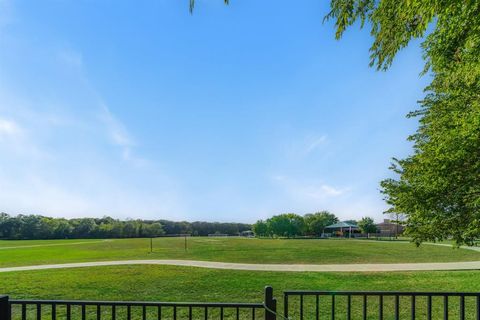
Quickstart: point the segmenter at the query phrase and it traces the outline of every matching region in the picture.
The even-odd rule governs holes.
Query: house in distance
[[[390,236],[395,236],[400,235],[402,234],[404,230],[404,226],[401,225],[397,223],[393,222],[389,219],[384,219],[384,221],[380,223],[376,224],[378,231],[381,235]]]

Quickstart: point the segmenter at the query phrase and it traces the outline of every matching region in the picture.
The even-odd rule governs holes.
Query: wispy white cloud
[[[14,157],[27,157],[32,161],[36,161],[40,159],[46,159],[50,157],[49,153],[40,149],[33,140],[29,131],[29,130],[11,117],[5,118],[0,116],[0,151],[3,159],[11,159]],[[3,101],[1,92],[0,91],[0,105]]]
[[[309,134],[305,135],[301,135],[296,137],[292,137],[283,144],[284,151],[287,157],[291,159],[302,159],[307,157],[325,148],[329,142],[327,135],[323,134]]]
[[[336,188],[332,186],[324,184],[317,186],[312,186],[308,188],[306,194],[312,197],[313,198],[321,199],[327,197],[334,197],[339,196],[344,194],[349,189],[344,189]]]
[[[88,77],[88,68],[80,52],[52,44],[48,46],[39,46],[23,38],[22,46],[5,46],[9,57],[19,57],[14,67],[0,58],[1,79],[0,86],[0,172],[0,210],[14,214],[21,213],[35,213],[67,217],[112,215],[117,217],[148,218],[180,218],[186,211],[179,182],[153,162],[139,156],[139,144],[125,124],[115,115],[115,111],[94,87]],[[51,70],[43,77],[47,80],[39,84],[40,89],[34,92],[28,90],[31,80],[22,78],[26,74],[46,69]]]
[[[100,118],[106,127],[106,131],[112,143],[119,146],[126,148],[133,147],[134,143],[131,137],[123,123],[118,120],[112,113],[108,107],[105,103],[100,103]]]
[[[130,148],[134,143],[125,128],[112,114],[108,112],[108,125],[94,116],[81,121],[91,121],[84,126],[74,126],[71,122],[34,109],[40,105],[33,103],[27,103],[24,98],[20,114],[14,111],[19,109],[13,99],[1,100],[3,96],[0,89],[0,103],[8,100],[10,114],[8,118],[0,116],[0,191],[0,210],[13,214],[22,213],[33,213],[69,217],[110,215],[123,218],[133,218],[174,217],[186,211],[179,195],[179,190],[175,180],[163,173],[153,165],[145,166],[145,161],[131,154]],[[111,144],[122,149],[122,159],[127,160],[128,166],[119,165],[108,151],[96,145],[98,132],[108,136]],[[122,176],[117,175],[120,168]]]
[[[352,219],[360,219],[365,216],[373,217],[377,221],[381,221],[386,207],[385,203],[370,193],[366,193],[359,190],[354,186],[337,186],[317,180],[303,179],[296,179],[284,174],[271,176],[271,179],[276,186],[281,189],[283,193],[283,197],[277,197],[274,203],[271,207],[277,208],[277,211],[270,211],[265,217],[282,212],[295,212],[301,214],[323,210],[328,210],[336,214],[341,220]]]
[[[322,135],[318,137],[311,137],[307,139],[306,144],[305,150],[307,154],[308,154],[314,151],[320,147],[327,142],[327,137],[326,135]]]
[[[149,161],[145,158],[138,155],[134,149],[137,144],[135,140],[125,124],[115,115],[112,109],[97,90],[93,86],[88,76],[87,67],[84,62],[83,56],[80,52],[69,47],[63,47],[57,50],[57,59],[59,63],[72,71],[83,85],[93,103],[99,109],[96,113],[105,134],[108,140],[111,144],[120,148],[120,157],[124,160],[136,166],[145,166]]]
[[[3,135],[3,137],[12,137],[20,135],[22,132],[21,128],[19,126],[15,121],[6,119],[0,118],[0,139]]]
[[[288,177],[284,175],[274,175],[273,180],[291,197],[297,199],[325,200],[326,199],[343,195],[349,191],[349,188],[340,188],[329,185],[321,182],[315,181],[298,181],[294,179]]]
[[[91,212],[95,212],[94,207],[90,205],[89,201],[80,194],[70,191],[64,185],[55,183],[47,178],[41,176],[36,172],[28,168],[24,168],[17,175],[15,179],[6,172],[0,172],[0,188],[2,191],[0,194],[0,201],[2,205],[1,211],[6,211],[13,214],[17,213],[32,214],[46,214],[59,216],[72,214],[87,215]]]
[[[106,104],[102,102],[100,105],[101,110],[100,113],[100,118],[105,127],[107,135],[111,143],[121,148],[121,156],[123,160],[128,162],[138,167],[143,167],[149,164],[150,162],[147,158],[141,157],[134,153],[132,149],[134,148],[136,144],[134,140],[128,131],[125,126],[119,119],[115,117]]]

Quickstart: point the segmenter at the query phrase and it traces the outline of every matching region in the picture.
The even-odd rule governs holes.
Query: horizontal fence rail
[[[413,319],[443,320],[454,319],[473,319],[480,320],[480,293],[440,292],[397,292],[375,291],[341,291],[337,292],[327,291],[284,291],[284,317],[288,319],[313,319],[317,320],[324,319],[360,319],[364,320],[371,319]]]

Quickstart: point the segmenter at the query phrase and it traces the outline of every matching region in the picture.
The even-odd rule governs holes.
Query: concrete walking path
[[[327,264],[323,265],[307,264],[255,264],[233,263],[205,261],[183,260],[126,260],[122,261],[104,261],[73,263],[9,267],[0,268],[0,272],[9,272],[39,270],[90,267],[132,265],[163,265],[217,269],[234,270],[257,271],[288,272],[383,272],[406,271],[428,271],[451,270],[480,270],[480,261],[455,262],[437,263],[408,263],[386,264]]]

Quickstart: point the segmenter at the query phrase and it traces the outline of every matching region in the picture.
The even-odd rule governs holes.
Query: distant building
[[[402,234],[404,230],[403,226],[397,223],[393,222],[389,219],[383,219],[385,220],[381,223],[376,224],[380,234],[389,235],[389,236],[394,235],[398,235]]]
[[[243,237],[255,237],[255,235],[253,231],[249,230],[245,231],[242,231],[239,235]]]

